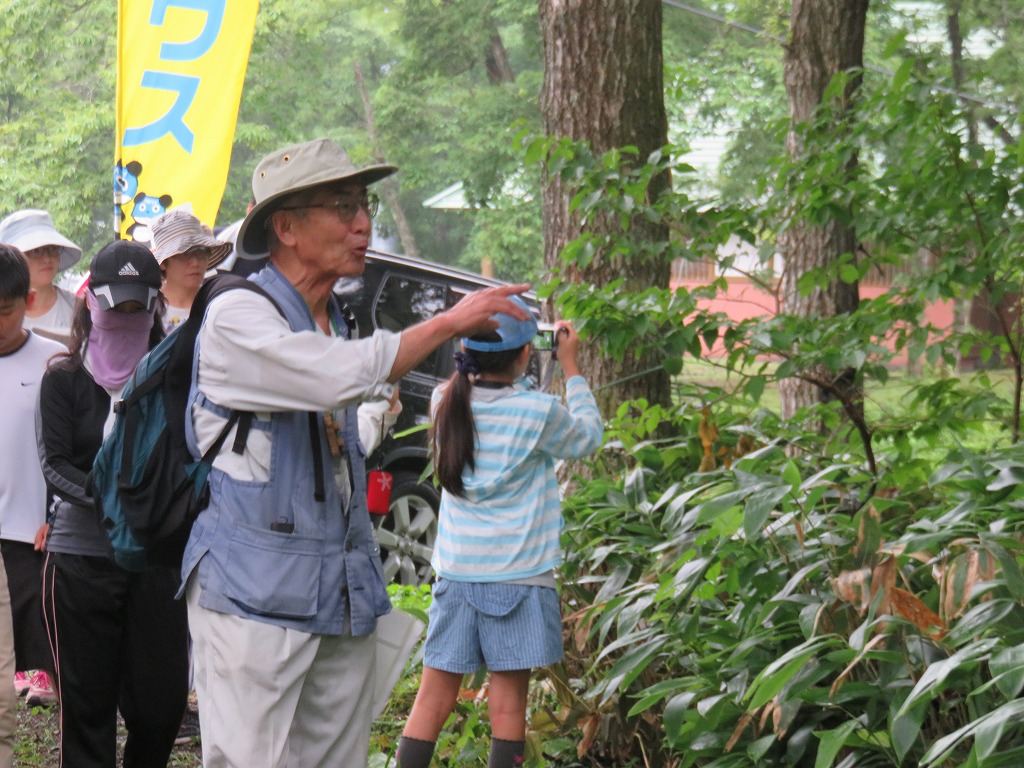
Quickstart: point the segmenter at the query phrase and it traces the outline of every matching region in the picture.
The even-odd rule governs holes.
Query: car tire
[[[402,471],[394,473],[392,492],[388,514],[382,517],[377,527],[377,536],[381,551],[385,581],[414,586],[429,583],[431,576],[430,560],[437,535],[438,512],[440,504],[440,495],[430,482],[419,482],[419,476],[416,472]]]

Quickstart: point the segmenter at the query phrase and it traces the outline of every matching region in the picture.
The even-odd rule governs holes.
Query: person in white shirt
[[[49,641],[43,624],[41,591],[46,527],[46,486],[34,446],[36,441],[35,416],[40,381],[50,360],[67,350],[63,345],[24,329],[24,318],[37,297],[30,285],[31,269],[23,255],[13,246],[0,244],[0,372],[0,433],[6,437],[0,445],[0,544],[10,594],[16,667],[14,686],[18,695],[26,696],[30,706],[50,706],[58,701],[51,681],[54,667]]]
[[[155,257],[162,270],[164,278],[162,288],[167,304],[163,318],[164,328],[168,333],[187,319],[193,302],[208,271],[216,267],[232,252],[233,244],[216,239],[207,227],[184,206],[165,212],[151,224]]]
[[[16,660],[31,658],[32,667],[52,671],[52,660],[41,619],[42,539],[45,532],[46,489],[39,463],[32,448],[35,443],[35,413],[40,381],[50,358],[64,350],[63,346],[24,330],[23,320],[35,297],[30,287],[30,270],[24,257],[16,247],[0,244],[0,403],[0,434],[5,435],[0,447],[0,598],[0,768],[12,767],[16,699],[15,688]],[[12,574],[10,591],[6,555],[16,550],[11,566],[17,561],[23,574]],[[12,603],[28,608],[15,624],[12,615]],[[24,625],[25,617],[35,620],[31,626]]]
[[[58,274],[72,267],[81,259],[82,251],[78,246],[57,231],[48,212],[35,209],[25,209],[11,214],[0,223],[0,243],[6,243],[19,249],[28,261],[31,287],[35,293],[35,298],[23,321],[23,327],[66,344],[73,319],[76,296],[72,292],[55,284]]]

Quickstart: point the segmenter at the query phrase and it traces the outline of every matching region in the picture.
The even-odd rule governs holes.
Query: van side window
[[[397,332],[433,317],[446,309],[448,297],[447,285],[429,282],[389,273],[382,281],[373,306],[373,320],[376,328]],[[437,376],[439,361],[445,347],[432,353],[415,370],[428,375]]]

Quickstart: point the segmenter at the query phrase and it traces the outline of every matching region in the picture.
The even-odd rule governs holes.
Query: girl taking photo
[[[536,322],[497,314],[498,328],[490,335],[462,339],[463,351],[456,354],[457,372],[434,392],[432,440],[436,474],[443,489],[432,565],[438,579],[433,588],[421,686],[397,750],[399,768],[428,768],[439,732],[454,707],[463,677],[486,665],[490,678],[488,704],[492,733],[489,768],[522,765],[524,750],[528,685],[532,668],[551,665],[563,659],[562,634],[555,570],[560,563],[561,511],[555,459],[579,458],[597,451],[603,439],[602,420],[593,397],[577,366],[578,336],[569,322],[556,323],[557,356],[566,377],[565,406],[557,397],[516,387],[529,365],[531,344],[538,330]]]

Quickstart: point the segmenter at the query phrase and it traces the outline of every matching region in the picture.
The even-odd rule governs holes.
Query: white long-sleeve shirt
[[[393,422],[396,414],[388,414],[387,400],[394,388],[386,382],[398,352],[400,335],[379,330],[367,339],[348,340],[317,331],[294,332],[266,297],[249,291],[235,290],[219,295],[210,305],[200,333],[199,389],[211,401],[224,408],[256,412],[257,417],[267,419],[273,411],[341,411],[348,406],[366,403],[359,408],[359,433],[367,453],[371,452],[381,437],[381,419]],[[271,454],[269,433],[254,429],[249,432],[244,455],[221,451],[213,465],[238,480],[267,481]],[[198,405],[192,410],[197,441],[202,451],[212,444],[223,425],[223,419]]]

